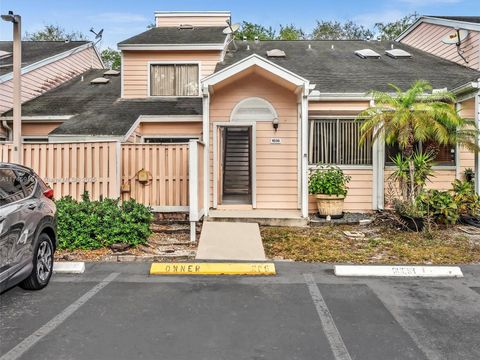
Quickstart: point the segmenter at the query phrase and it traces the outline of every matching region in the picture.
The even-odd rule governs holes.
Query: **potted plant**
[[[343,171],[337,167],[331,166],[322,166],[314,169],[311,173],[309,179],[309,193],[315,196],[319,215],[322,217],[340,218],[343,216],[344,200],[347,193],[347,184],[352,177],[344,175]]]

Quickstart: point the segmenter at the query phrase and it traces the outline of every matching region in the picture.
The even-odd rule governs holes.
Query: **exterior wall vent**
[[[376,52],[372,50],[367,48],[368,49],[364,49],[355,51],[355,54],[360,57],[364,59],[371,58],[375,58],[377,59],[381,57],[381,55]]]
[[[404,50],[396,48],[397,49],[386,50],[385,52],[387,55],[388,56],[396,59],[401,58],[411,58],[412,56],[411,54]]]
[[[271,49],[273,50],[268,50],[266,53],[268,58],[269,57],[286,57],[286,55],[284,51],[279,49]]]
[[[90,81],[90,84],[107,84],[110,80],[106,78],[102,77],[97,77],[99,78],[96,78]]]
[[[193,30],[194,26],[190,24],[180,24],[179,29],[182,30]]]

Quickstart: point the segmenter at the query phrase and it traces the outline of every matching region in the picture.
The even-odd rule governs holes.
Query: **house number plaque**
[[[281,138],[271,138],[271,144],[281,144]]]

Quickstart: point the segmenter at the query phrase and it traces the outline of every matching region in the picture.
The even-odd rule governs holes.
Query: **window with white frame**
[[[309,150],[309,163],[313,165],[322,164],[349,165],[372,165],[372,143],[371,139],[367,139],[364,143],[360,143],[361,133],[360,129],[362,122],[351,119],[346,119],[339,118],[335,119],[310,119]]]
[[[150,96],[199,96],[199,68],[198,64],[150,64]]]

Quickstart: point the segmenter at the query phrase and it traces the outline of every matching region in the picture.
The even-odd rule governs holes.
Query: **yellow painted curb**
[[[276,275],[275,263],[198,263],[152,263],[150,270],[150,275]]]

